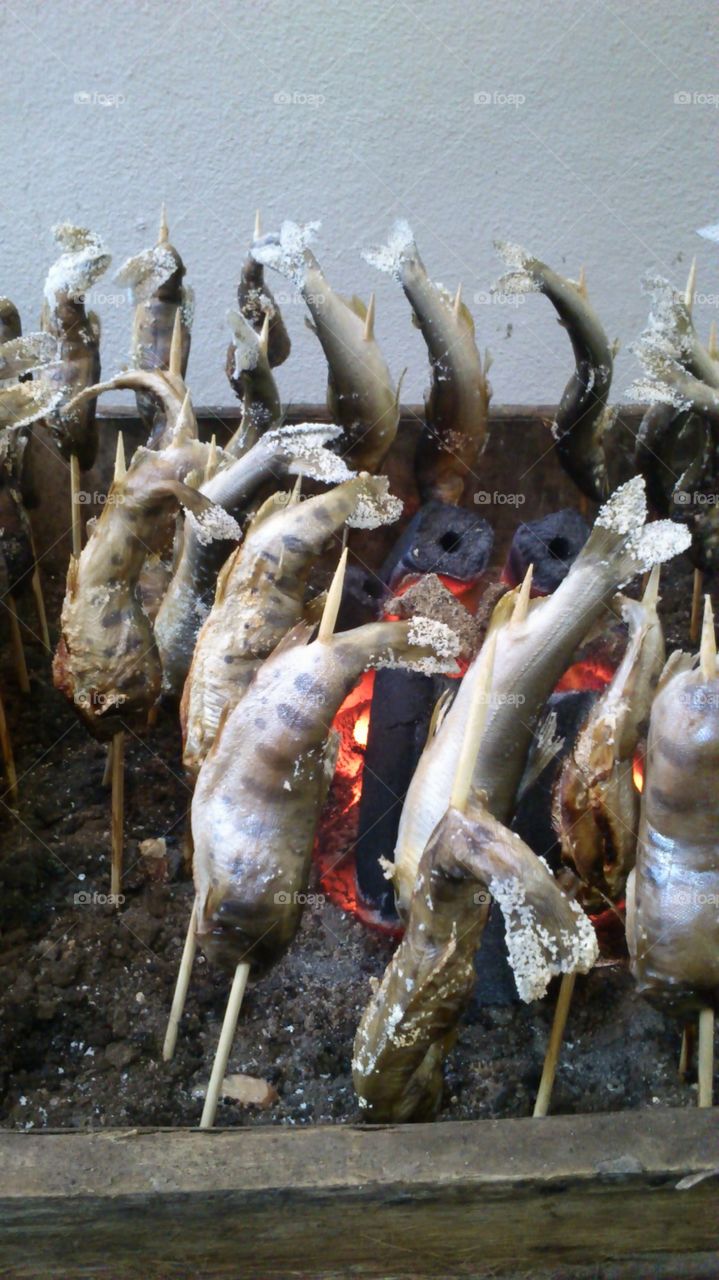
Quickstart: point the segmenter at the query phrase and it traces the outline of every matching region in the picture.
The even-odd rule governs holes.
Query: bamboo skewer
[[[103,775],[101,785],[106,788],[110,786],[112,781],[112,741],[110,741],[107,746],[107,751]]]
[[[10,621],[10,632],[14,663],[19,687],[22,693],[26,694],[30,692],[30,685],[15,599],[9,593],[6,598]]]
[[[12,745],[9,733],[2,697],[0,695],[0,749],[2,753],[8,791],[13,804],[17,804],[18,798],[18,791],[17,776]]]
[[[169,1018],[162,1053],[163,1061],[169,1061],[173,1058],[176,1046],[179,1026],[186,1002],[190,979],[196,951],[197,900],[195,899],[191,912]]]
[[[47,651],[51,649],[49,632],[44,597],[35,544],[31,527],[30,529],[30,543],[34,562],[34,566],[31,585],[42,639]]]
[[[316,640],[322,642],[329,640],[333,634],[341,601],[348,554],[348,550],[346,546],[343,550],[328,591]]]
[[[540,1083],[533,1112],[534,1117],[547,1116],[564,1032],[567,1020],[576,978],[576,970],[562,975],[560,988],[547,1050],[545,1057]]]
[[[241,961],[236,967],[208,1088],[199,1127],[204,1130],[213,1128],[220,1092],[226,1069],[249,973],[249,964]]]
[[[75,558],[79,558],[82,548],[82,537],[79,495],[80,489],[80,476],[79,459],[73,452],[70,457],[71,518],[72,528],[72,553]]]
[[[698,1046],[698,1108],[710,1108],[713,1104],[714,1032],[714,1010],[710,1006],[700,1010],[699,1019]]]
[[[693,588],[690,623],[690,639],[692,643],[696,643],[699,635],[699,625],[701,613],[701,609],[704,575],[701,569],[695,568],[693,578]]]
[[[678,1068],[678,1076],[683,1083],[691,1067],[694,1044],[694,1027],[692,1023],[686,1023],[683,1029],[680,1056]]]
[[[112,739],[111,773],[112,781],[111,814],[111,896],[116,899],[120,897],[122,880],[124,841],[124,730],[119,730]]]

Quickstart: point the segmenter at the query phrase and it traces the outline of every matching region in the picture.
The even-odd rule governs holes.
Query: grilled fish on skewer
[[[269,480],[280,482],[289,475],[303,474],[328,483],[339,483],[352,475],[341,459],[324,447],[340,435],[338,427],[302,424],[266,433],[247,453],[218,472],[200,487],[202,494],[237,518],[260,487]],[[232,543],[203,539],[189,520],[185,526],[180,558],[157,615],[155,633],[162,660],[164,691],[179,697],[188,673],[198,632],[212,605],[218,573],[233,548]]]
[[[651,705],[664,662],[664,640],[657,611],[659,566],[654,569],[641,602],[625,599],[621,610],[630,630],[626,651],[610,684],[593,707],[572,748],[563,761],[554,793],[554,825],[560,840],[563,860],[576,871],[583,883],[616,903],[624,894],[627,875],[634,864],[639,813],[639,795],[633,781],[634,756],[647,731]]]
[[[511,269],[497,282],[496,291],[508,294],[534,292],[544,293],[555,307],[561,324],[567,329],[575,359],[575,370],[562,395],[553,429],[557,453],[564,468],[581,491],[593,501],[603,501],[609,494],[611,483],[602,439],[614,416],[607,404],[613,373],[613,351],[598,317],[588,301],[584,288],[561,276],[519,246],[497,241],[495,246]]]
[[[510,958],[521,998],[528,1002],[543,995],[553,974],[589,970],[597,957],[596,939],[588,918],[560,890],[544,863],[513,833],[491,816],[485,807],[474,802],[465,814],[450,807],[434,832],[421,860],[408,928],[360,1022],[354,1045],[353,1079],[366,1119],[383,1123],[431,1120],[439,1108],[443,1084],[442,1064],[457,1035],[457,1023],[476,986],[475,953],[480,944],[493,894],[505,915]]]
[[[111,738],[122,722],[133,721],[142,725],[160,693],[161,673],[159,657],[150,622],[141,605],[136,585],[146,558],[166,536],[167,525],[182,504],[195,512],[207,535],[239,536],[239,529],[227,515],[183,481],[198,452],[209,448],[195,440],[158,452],[138,448],[125,475],[120,467],[102,512],[79,559],[71,558],[62,613],[61,637],[53,664],[54,683],[71,701],[96,738]]]
[[[627,938],[634,975],[641,993],[680,1015],[719,1003],[719,791],[719,681],[711,609],[706,610],[700,667],[694,668],[686,655],[671,655],[651,711],[636,865],[627,885]]]
[[[342,455],[354,469],[374,472],[378,470],[395,437],[399,419],[398,398],[389,373],[374,336],[373,305],[368,309],[356,298],[348,301],[332,290],[309,246],[318,225],[314,223],[301,227],[286,221],[278,232],[253,242],[252,255],[260,264],[274,268],[293,281],[304,299],[312,316],[312,327],[322,345],[329,368],[328,403],[331,419],[343,428]]]
[[[494,668],[489,712],[475,767],[473,786],[486,795],[488,808],[500,821],[509,821],[534,731],[549,696],[570,660],[571,655],[619,587],[641,571],[667,559],[688,547],[689,535],[685,529],[667,520],[647,524],[643,481],[638,476],[615,492],[598,514],[591,536],[553,596],[530,601],[526,616],[519,622],[505,622]],[[472,682],[482,673],[482,651],[464,677],[454,702],[422,756],[405,800],[396,847],[396,888],[402,910],[407,911],[415,880],[417,867],[429,837],[446,810],[471,697]]]
[[[454,299],[442,288],[429,279],[408,224],[399,220],[393,228],[387,245],[363,254],[370,264],[395,276],[402,286],[413,310],[413,317],[427,344],[432,375],[431,387],[426,397],[425,430],[419,442],[416,464],[420,494],[423,502],[434,498],[459,505],[464,495],[474,492],[477,464],[486,442],[489,400],[491,392],[487,379],[489,356],[483,362],[476,345],[472,318],[458,291]]]
[[[228,715],[200,771],[192,804],[195,885],[198,905],[198,939],[210,957],[231,970],[243,959],[259,970],[274,962],[290,944],[298,927],[307,886],[314,836],[324,797],[334,769],[334,749],[329,730],[336,711],[364,669],[393,663],[423,670],[452,669],[456,643],[453,633],[441,624],[419,617],[409,621],[374,623],[307,644],[304,624],[263,664],[241,701]]]
[[[179,358],[176,370],[184,380],[189,355],[194,301],[192,290],[183,283],[185,267],[178,252],[169,240],[169,234],[163,207],[157,244],[125,262],[116,275],[117,282],[131,288],[135,307],[132,338],[132,364],[136,369],[169,370],[174,326],[179,323]],[[148,432],[150,448],[160,438],[165,426],[163,413],[156,400],[140,387],[135,391],[139,415]]]
[[[387,478],[361,475],[302,503],[289,503],[286,493],[270,497],[255,517],[239,549],[228,559],[219,576],[214,605],[199,633],[183,695],[181,717],[184,744],[183,761],[190,774],[196,774],[215,737],[221,714],[238,702],[258,668],[285,635],[302,618],[306,581],[314,562],[346,522],[350,526],[370,528],[398,519],[402,504],[387,493]]]
[[[92,466],[97,450],[97,435],[94,400],[77,402],[77,392],[100,380],[100,326],[98,317],[85,309],[84,294],[109,267],[111,259],[99,237],[85,228],[63,224],[53,229],[54,237],[64,252],[51,268],[46,279],[42,328],[58,342],[58,360],[47,372],[62,395],[62,402],[46,417],[47,424],[65,458],[76,455],[83,471]]]

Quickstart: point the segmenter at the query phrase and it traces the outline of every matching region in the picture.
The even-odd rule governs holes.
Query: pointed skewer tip
[[[113,481],[118,483],[126,474],[126,462],[124,444],[124,439],[122,431],[118,431],[114,470]]]
[[[530,564],[527,570],[519,591],[514,608],[511,620],[512,625],[519,624],[525,621],[528,612],[533,575],[533,564]]]
[[[704,680],[714,679],[716,675],[717,652],[713,610],[710,595],[706,593],[705,597],[700,649],[700,666]]]
[[[342,596],[348,553],[347,546],[343,550],[328,591],[317,637],[318,641],[327,641],[332,637],[338,614]]]
[[[374,290],[370,296],[365,318],[364,332],[363,336],[365,341],[372,341],[374,337],[375,307],[376,306]]]
[[[158,243],[162,244],[168,242],[169,238],[169,230],[167,220],[166,206],[163,201],[161,208],[161,212],[158,236]]]

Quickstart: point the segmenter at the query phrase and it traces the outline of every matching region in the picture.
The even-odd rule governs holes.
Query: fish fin
[[[349,297],[339,294],[337,294],[341,301],[359,318],[364,321],[367,314],[367,305],[358,295],[354,294]]]
[[[536,735],[535,742],[518,789],[517,797],[518,801],[536,781],[544,770],[556,757],[565,745],[565,739],[557,734],[557,713],[553,710],[543,721]]]
[[[305,602],[303,610],[303,619],[314,628],[319,624],[324,610],[327,596],[327,592],[323,591]]]
[[[514,295],[542,291],[542,281],[537,269],[541,265],[538,260],[520,246],[511,242],[498,240],[494,242],[494,247],[510,269],[492,287],[491,293],[502,293]]]
[[[408,222],[404,219],[398,219],[394,224],[390,232],[387,243],[381,246],[363,251],[361,256],[368,264],[383,272],[392,275],[399,280],[404,263],[416,253],[416,247],[413,234]]]
[[[675,675],[691,670],[694,664],[694,655],[681,650],[674,650],[667,659],[660,675],[657,686],[657,694]]]
[[[449,711],[454,700],[455,691],[451,689],[446,689],[441,694],[434,706],[428,728],[425,746],[437,735],[445,718]]]
[[[589,537],[575,562],[575,567],[604,561],[615,563],[620,580],[627,581],[637,573],[649,569],[688,548],[692,537],[686,527],[669,520],[658,520],[647,523],[647,509],[644,478],[636,475],[616,490],[601,507]]]
[[[366,475],[359,478],[365,482],[358,489],[355,506],[346,520],[346,527],[351,528],[373,529],[396,521],[402,515],[403,507],[402,500],[389,493],[389,479],[385,476]]]
[[[278,232],[269,233],[254,241],[250,247],[250,253],[253,259],[260,264],[272,268],[293,281],[298,288],[302,287],[308,262],[313,262],[313,256],[309,247],[314,240],[321,224],[316,221],[302,225],[289,221],[285,221]]]
[[[305,315],[304,320],[305,327],[309,330],[316,336],[318,332],[315,324],[311,318]]]
[[[291,494],[284,491],[277,491],[266,499],[255,512],[247,531],[248,536],[257,529],[260,525],[280,511],[286,510],[290,504]]]
[[[273,649],[270,656],[272,658],[288,650],[310,643],[316,627],[303,619],[294,625],[282,638]]]
[[[215,593],[215,603],[220,604],[224,599],[228,582],[230,578],[241,548],[238,547],[234,552],[230,554],[222,566],[218,574]]]

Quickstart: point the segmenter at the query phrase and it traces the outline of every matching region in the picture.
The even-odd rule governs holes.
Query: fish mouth
[[[201,915],[198,921],[196,936],[198,942],[209,962],[232,975],[239,963],[247,963],[253,976],[259,976],[268,970],[282,955],[294,936],[296,928],[286,928],[278,929],[279,921],[268,916],[263,923],[260,910],[250,913],[238,903],[228,900],[219,905],[211,916]]]

